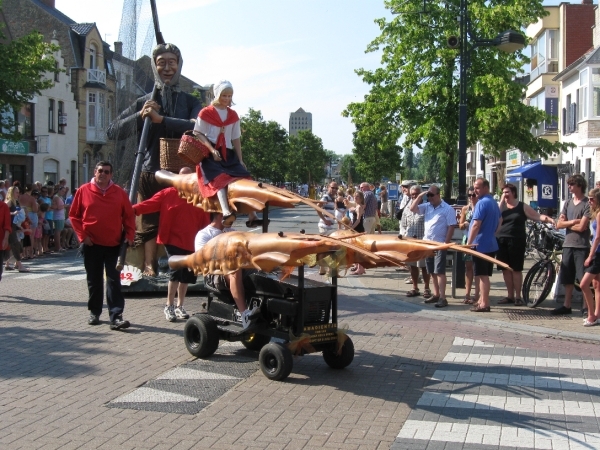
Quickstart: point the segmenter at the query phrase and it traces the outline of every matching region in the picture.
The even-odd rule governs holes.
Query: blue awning
[[[558,177],[556,166],[543,165],[540,161],[529,163],[517,168],[506,174],[506,182],[516,182],[520,181],[524,178],[529,179],[535,179],[537,183],[538,193],[538,205],[541,207],[549,207],[556,208],[557,201]]]

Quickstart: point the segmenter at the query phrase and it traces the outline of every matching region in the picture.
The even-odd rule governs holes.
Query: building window
[[[99,93],[98,96],[97,114],[98,124],[98,128],[101,129],[105,129],[105,94],[103,93]]]
[[[546,30],[531,45],[531,80],[533,80],[539,76],[546,73],[558,73],[559,35],[558,30]]]
[[[85,152],[83,156],[82,172],[83,182],[88,182],[90,179],[90,154],[86,152]]]
[[[88,127],[96,127],[96,94],[93,92],[89,92],[88,95]]]
[[[17,112],[15,120],[16,120],[17,128],[23,139],[34,139],[34,103],[27,103],[21,107],[21,109]]]
[[[44,184],[46,184],[50,181],[56,184],[58,181],[58,161],[53,159],[49,159],[44,161],[43,165],[44,169]]]
[[[64,112],[64,102],[60,101],[58,101],[58,133],[60,134],[64,134],[65,130],[66,120],[66,116]]]
[[[90,65],[90,69],[96,69],[97,65],[97,48],[95,44],[91,44],[89,51],[90,53],[89,63]]]
[[[59,72],[55,72],[54,75],[54,80],[55,82],[59,82],[60,81],[59,74],[60,76]],[[59,67],[59,62],[57,61],[55,61],[55,67],[58,71]]]
[[[588,98],[589,94],[588,85],[588,69],[580,71],[580,89],[578,90],[579,96],[579,120],[587,119],[588,115]]]
[[[55,103],[54,99],[49,99],[48,116],[48,131],[51,132],[55,132],[55,128],[54,109],[54,103]]]
[[[592,71],[593,98],[592,102],[592,114],[596,117],[600,117],[600,68],[593,68]]]
[[[73,160],[71,162],[70,179],[71,177],[70,183],[71,191],[78,186],[77,183],[77,161]]]

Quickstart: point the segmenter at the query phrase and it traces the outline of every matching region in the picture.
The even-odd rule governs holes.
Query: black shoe
[[[551,315],[563,315],[570,314],[572,313],[572,309],[564,306],[561,306],[551,311]]]
[[[255,219],[251,221],[246,221],[246,227],[251,228],[255,228],[263,225],[264,222],[263,219]],[[270,218],[267,222],[267,225],[270,224]]]
[[[120,330],[128,328],[130,326],[130,322],[122,319],[120,316],[113,321],[111,321],[110,325],[110,329],[113,330]]]
[[[98,316],[94,314],[90,314],[88,321],[88,324],[91,325],[99,325],[100,323],[99,316]]]

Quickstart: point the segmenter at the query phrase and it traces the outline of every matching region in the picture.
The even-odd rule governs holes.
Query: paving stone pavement
[[[34,279],[8,274],[0,285],[0,449],[83,448],[155,449],[170,448],[264,449],[329,448],[402,448],[411,449],[600,448],[593,440],[598,433],[598,345],[591,340],[584,341],[521,326],[514,328],[510,322],[487,319],[477,322],[449,311],[431,312],[405,301],[395,286],[385,285],[383,272],[372,272],[367,278],[340,280],[340,324],[347,323],[356,349],[355,361],[343,371],[330,370],[318,354],[295,359],[293,372],[285,382],[271,382],[252,367],[252,356],[235,346],[221,346],[219,360],[234,365],[241,356],[248,372],[234,374],[235,384],[229,389],[217,375],[203,386],[221,395],[204,402],[194,415],[185,410],[185,403],[201,402],[204,397],[189,387],[198,386],[190,377],[207,368],[187,353],[182,338],[183,322],[169,323],[163,318],[163,297],[133,297],[126,300],[125,318],[133,322],[132,328],[124,332],[110,331],[104,314],[102,326],[87,326],[86,288],[84,280],[64,280],[63,266],[82,264],[68,254],[31,262],[32,274],[57,269],[53,276]],[[159,412],[133,408],[140,388],[188,396],[172,403],[173,409]],[[200,310],[200,297],[192,297],[185,303],[189,313]],[[179,380],[177,389],[165,386],[173,379]],[[482,441],[499,435],[499,441]],[[556,321],[557,326],[570,321]]]

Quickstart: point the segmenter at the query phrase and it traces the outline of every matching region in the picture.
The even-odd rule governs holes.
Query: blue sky
[[[365,54],[366,47],[379,33],[379,28],[374,22],[375,18],[390,17],[381,0],[156,0],[161,30],[166,41],[179,45],[184,61],[183,74],[202,85],[217,83],[220,79],[228,79],[234,86],[235,109],[243,116],[250,107],[261,111],[265,120],[274,120],[287,129],[289,114],[301,107],[313,115],[313,132],[323,140],[324,147],[339,154],[351,154],[353,125],[340,114],[348,103],[362,100],[369,89],[353,71],[358,68],[376,68],[379,63],[379,54]],[[95,22],[106,41],[111,44],[118,39],[123,0],[105,0],[98,2],[75,0],[56,0],[56,8],[77,22]]]

